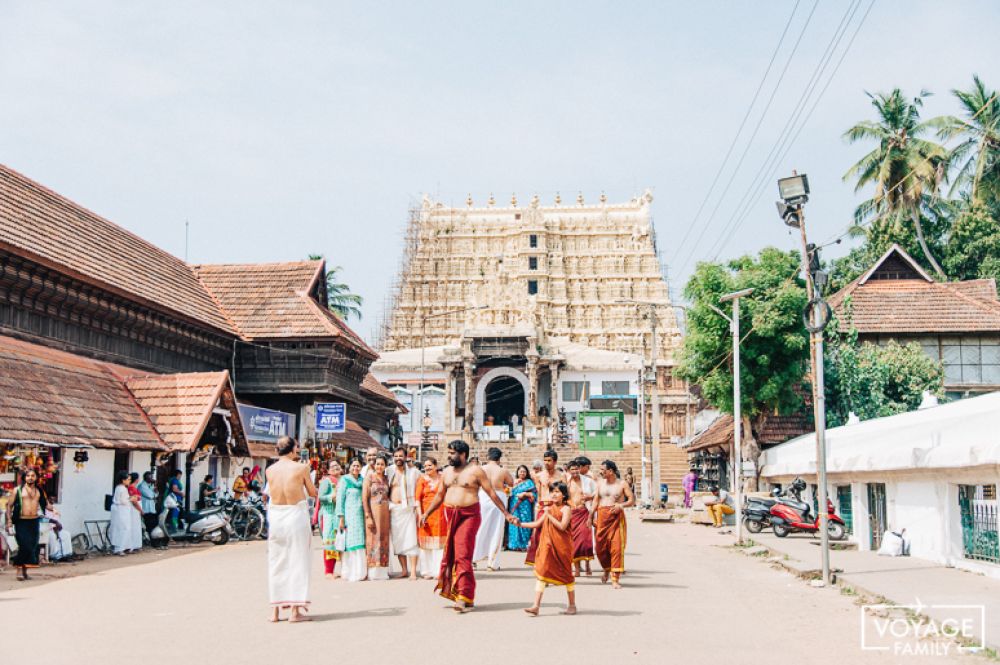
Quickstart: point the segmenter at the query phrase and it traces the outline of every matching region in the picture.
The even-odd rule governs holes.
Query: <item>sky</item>
[[[806,214],[810,240],[828,241],[845,231],[863,195],[841,177],[870,147],[847,144],[841,136],[855,122],[873,117],[866,91],[932,91],[924,106],[926,117],[959,112],[949,90],[968,86],[976,72],[994,89],[1000,88],[1000,3],[881,0],[825,0],[609,2],[203,2],[44,2],[0,0],[0,161],[184,259],[186,221],[190,226],[186,258],[193,263],[287,261],[320,252],[365,301],[364,318],[351,324],[370,340],[398,266],[408,211],[423,195],[461,206],[469,193],[480,205],[493,193],[498,200],[562,197],[624,201],[650,187],[659,249],[669,268],[672,292],[679,295],[697,260],[728,259],[770,245],[792,250],[798,242],[775,214],[776,177],[796,170],[809,176],[812,193]],[[830,44],[833,54],[806,96]],[[845,244],[825,249],[827,259],[847,252]]]

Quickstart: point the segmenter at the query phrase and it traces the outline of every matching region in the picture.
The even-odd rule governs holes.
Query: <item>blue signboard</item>
[[[316,432],[341,433],[345,432],[346,422],[346,403],[316,403],[316,423],[315,428]]]
[[[239,404],[238,407],[243,424],[247,439],[251,440],[275,443],[282,435],[294,436],[296,418],[293,414],[262,408]]]

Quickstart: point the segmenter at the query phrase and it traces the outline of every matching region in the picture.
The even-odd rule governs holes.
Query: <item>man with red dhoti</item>
[[[536,519],[541,517],[547,507],[551,505],[550,492],[549,486],[554,482],[565,482],[564,474],[555,467],[559,457],[554,450],[548,449],[543,455],[544,466],[540,472],[531,472],[531,477],[538,489],[539,499],[536,508]],[[540,535],[540,530],[533,530],[527,551],[525,563],[533,567]]]
[[[583,485],[583,479],[580,473],[580,462],[578,458],[569,462],[567,466],[569,480],[566,484],[569,492],[568,503],[571,510],[571,531],[574,548],[572,559],[576,577],[581,576],[581,564],[586,562],[587,575],[591,575],[590,562],[594,557],[594,544],[591,526],[591,512]]]
[[[514,520],[495,492],[489,479],[481,466],[468,464],[469,446],[459,439],[448,443],[450,467],[445,469],[435,496],[421,516],[420,527],[425,526],[430,516],[443,502],[447,529],[443,558],[435,591],[455,602],[453,609],[461,613],[467,612],[474,606],[476,585],[472,561],[474,553],[476,537],[481,521],[479,498],[480,489],[486,493],[509,522]]]
[[[597,484],[597,493],[593,501],[593,521],[595,525],[595,548],[597,557],[603,569],[602,583],[606,583],[610,577],[614,589],[621,589],[620,578],[625,571],[624,560],[627,532],[624,509],[635,505],[634,495],[630,487],[621,480],[616,464],[610,460],[602,462],[601,477]]]

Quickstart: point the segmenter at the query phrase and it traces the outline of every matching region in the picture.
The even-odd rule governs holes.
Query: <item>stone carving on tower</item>
[[[519,208],[516,193],[507,207],[498,206],[491,193],[485,206],[477,207],[470,194],[461,207],[449,207],[426,196],[412,214],[406,254],[384,324],[380,348],[385,351],[434,346],[457,344],[471,329],[501,337],[523,335],[528,328],[538,340],[555,337],[590,346],[648,356],[651,337],[649,322],[644,317],[649,308],[623,302],[623,298],[658,303],[659,357],[669,362],[681,338],[659,261],[650,210],[653,198],[649,190],[626,203],[614,203],[602,194],[595,205],[587,205],[581,192],[576,198],[576,205],[564,206],[558,194],[553,204],[543,204],[537,194],[531,196],[529,205]],[[466,310],[458,314],[437,316],[450,310]],[[422,337],[422,323],[426,321],[426,337]]]

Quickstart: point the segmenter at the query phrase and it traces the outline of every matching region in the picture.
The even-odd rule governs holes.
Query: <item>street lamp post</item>
[[[733,449],[734,465],[734,478],[733,483],[735,498],[735,522],[736,544],[742,544],[742,521],[741,517],[742,505],[742,469],[743,463],[741,438],[742,423],[740,373],[740,336],[739,313],[739,299],[748,296],[755,290],[750,288],[728,294],[721,297],[720,302],[732,301],[732,314],[731,318],[714,306],[710,306],[729,321],[732,338],[733,370],[733,412],[734,442]]]
[[[817,481],[818,489],[817,503],[821,542],[822,582],[830,585],[829,535],[828,528],[825,420],[825,389],[823,347],[823,332],[829,320],[829,305],[823,300],[821,292],[828,276],[820,269],[818,248],[807,242],[803,204],[808,201],[809,187],[807,176],[793,171],[793,176],[778,180],[779,194],[782,200],[777,202],[778,212],[786,225],[800,230],[802,249],[803,272],[807,285],[809,300],[804,317],[805,325],[810,334],[810,345],[813,379],[814,416],[816,428]]]

